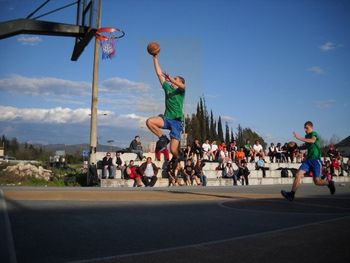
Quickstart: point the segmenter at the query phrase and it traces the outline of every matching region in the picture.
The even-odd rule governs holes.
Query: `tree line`
[[[190,115],[187,115],[185,119],[185,133],[187,133],[187,143],[191,145],[196,138],[202,143],[206,140],[215,141],[219,144],[220,143],[224,143],[227,145],[234,140],[236,140],[238,146],[243,146],[248,138],[251,144],[253,144],[255,140],[259,140],[263,147],[266,147],[266,143],[262,137],[257,133],[250,128],[245,128],[238,124],[235,132],[232,127],[230,127],[228,122],[223,123],[221,115],[217,119],[215,118],[212,109],[209,114],[204,97],[200,97],[198,104],[197,102],[196,112]]]

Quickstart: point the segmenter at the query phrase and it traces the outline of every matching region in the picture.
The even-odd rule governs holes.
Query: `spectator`
[[[266,176],[266,170],[267,170],[269,169],[265,167],[265,161],[262,156],[260,156],[258,161],[256,163],[256,170],[262,170],[263,176],[264,179]]]
[[[223,171],[223,178],[228,178],[233,179],[233,185],[237,185],[237,177],[236,172],[233,167],[231,161],[229,161],[226,165]]]
[[[246,143],[244,146],[244,150],[247,163],[249,160],[249,157],[252,157],[252,155],[253,151],[249,138],[248,140],[247,138]],[[253,158],[251,158],[250,162],[251,161],[252,162],[254,161]]]
[[[262,145],[261,145],[259,140],[256,140],[254,145],[253,146],[253,158],[255,162],[255,157],[260,157],[258,158],[262,157],[264,160],[265,156],[265,153]]]
[[[113,159],[112,161],[111,153],[109,152],[107,152],[105,157],[102,160],[102,164],[103,168],[102,173],[102,179],[106,179],[108,173],[108,179],[113,179],[115,176],[115,168],[113,164]]]
[[[211,159],[210,151],[211,153],[211,146],[209,142],[209,140],[207,140],[202,144],[203,158],[209,160]]]
[[[340,154],[339,153],[335,146],[333,145],[335,144],[331,144],[328,151],[327,150],[327,155],[331,160],[335,158],[338,158]]]
[[[170,162],[167,169],[168,171],[168,176],[169,182],[168,186],[171,187],[169,186],[183,185],[181,181],[182,171],[181,163],[179,161],[176,165],[176,167],[173,167],[174,164],[171,162]]]
[[[275,143],[271,143],[269,147],[268,148],[268,155],[270,159],[270,162],[273,163],[274,161],[274,159],[276,155],[276,148],[274,144]]]
[[[121,153],[120,152],[116,152],[115,155],[112,160],[113,164],[115,170],[120,170],[121,172],[121,179],[124,179],[124,172],[126,168],[125,163],[121,157]]]
[[[135,136],[134,140],[130,143],[130,150],[132,153],[136,153],[137,155],[138,160],[142,160],[141,161],[145,158],[143,155],[143,149],[140,138],[139,136]]]
[[[142,177],[142,181],[145,186],[148,187],[153,187],[157,181],[158,168],[156,166],[152,161],[152,157],[148,157],[146,162],[142,163],[143,164],[139,167],[139,171]]]
[[[164,161],[168,162],[170,160],[170,156],[169,149],[166,147],[161,150],[155,151],[155,158],[157,161],[161,161],[161,154],[165,155],[164,156]]]
[[[338,159],[339,158],[335,158],[331,159],[331,171],[332,175],[337,176],[341,175],[340,174],[340,163]]]
[[[236,154],[238,150],[237,143],[236,145],[236,140],[234,140],[230,143],[229,147],[229,151],[230,157],[232,161],[232,162],[236,162]]]
[[[236,154],[236,159],[238,164],[240,164],[243,160],[244,162],[246,157],[245,154],[244,149],[242,146],[240,149]]]
[[[292,141],[287,144],[287,149],[286,158],[288,163],[288,156],[293,164],[294,160],[296,157],[298,149],[298,146],[296,142]]]
[[[196,140],[193,143],[192,148],[192,152],[195,157],[196,155],[196,158],[197,160],[202,159],[203,155],[203,153],[202,148],[198,139],[194,139]]]
[[[325,163],[322,168],[322,174],[323,178],[328,178],[326,179],[330,181],[333,180],[333,176],[331,170],[331,164],[330,160],[326,160]]]
[[[186,149],[184,151],[184,156],[185,160],[192,159],[193,159],[193,152],[191,146],[192,145],[187,145]]]
[[[240,179],[243,186],[245,182],[246,185],[249,185],[249,182],[248,177],[250,173],[249,169],[247,168],[247,164],[245,160],[244,160],[239,164],[238,169],[237,177],[239,181]]]
[[[139,172],[138,167],[134,165],[134,161],[132,159],[126,169],[126,173],[128,177],[129,178],[134,180],[134,184],[133,187],[137,186],[138,187],[142,187],[142,183],[141,176]]]
[[[215,161],[217,160],[218,146],[216,142],[217,141],[213,141],[211,145],[211,149],[210,153],[212,157],[212,160]]]
[[[192,159],[187,159],[183,172],[184,182],[185,180],[186,185],[193,185],[194,176],[195,178],[194,172],[195,174],[194,167],[192,161]],[[198,182],[196,179],[197,184],[200,183],[198,179]]]
[[[205,165],[205,163],[200,160],[197,160],[196,164],[194,168],[195,173],[194,173],[197,178],[199,178],[202,186],[206,186],[207,184],[207,178],[204,174],[203,172],[203,168]]]
[[[284,148],[283,150],[281,143],[277,143],[276,150],[276,162],[279,162],[280,163],[285,161],[286,160]]]

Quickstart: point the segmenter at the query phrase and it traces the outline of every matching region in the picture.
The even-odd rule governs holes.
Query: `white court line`
[[[175,251],[175,250],[191,248],[198,249],[203,249],[203,247],[213,245],[220,244],[225,242],[229,242],[248,238],[252,238],[266,235],[271,234],[279,233],[287,231],[300,229],[304,227],[317,225],[320,224],[334,222],[346,218],[350,218],[350,216],[342,216],[336,218],[319,221],[296,226],[290,227],[274,230],[263,232],[245,235],[237,237],[206,242],[191,245],[183,246],[178,246],[174,247],[143,252],[132,253],[113,256],[97,258],[82,260],[67,262],[70,263],[83,263],[96,262],[104,260],[115,260],[128,257],[147,255],[168,252]]]
[[[5,224],[4,227],[6,231],[6,235],[7,239],[6,239],[8,251],[9,258],[10,262],[8,263],[15,263],[17,262],[15,249],[14,244],[13,235],[11,229],[11,225],[7,210],[7,207],[4,193],[2,189],[0,189],[0,208],[3,212],[4,216],[4,220]]]

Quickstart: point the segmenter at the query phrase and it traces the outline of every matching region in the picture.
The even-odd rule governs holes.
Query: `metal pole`
[[[99,44],[97,39],[95,38],[94,56],[93,73],[92,90],[91,113],[90,136],[90,150],[89,165],[96,165],[97,138],[97,116],[98,98],[98,94],[99,86],[98,88],[99,78]],[[98,0],[98,5],[96,27],[99,28],[101,27],[101,15],[102,11],[101,8],[101,4],[102,0]]]

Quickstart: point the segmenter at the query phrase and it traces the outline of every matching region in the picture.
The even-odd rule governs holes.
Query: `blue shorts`
[[[313,172],[313,176],[315,177],[319,177],[322,176],[322,164],[321,160],[317,159],[318,160],[305,160],[301,165],[299,169],[300,170],[302,170],[306,172]]]
[[[163,117],[164,123],[164,125],[163,129],[167,129],[170,130],[170,134],[169,134],[171,139],[175,139],[179,141],[181,141],[181,136],[183,129],[183,123],[182,121],[170,119]]]

